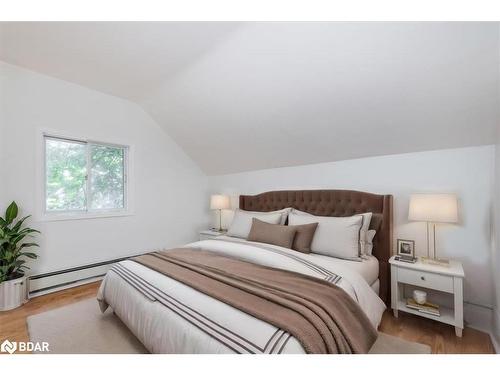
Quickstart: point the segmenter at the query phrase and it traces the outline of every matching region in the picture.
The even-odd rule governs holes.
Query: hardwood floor
[[[437,322],[401,312],[399,319],[394,318],[389,309],[384,315],[380,328],[382,332],[410,341],[422,343],[430,346],[433,353],[495,353],[492,343],[488,334],[469,328],[464,329],[462,338],[456,338],[453,327]],[[29,341],[26,322],[28,316],[33,315],[95,296],[100,282],[97,282],[34,298],[20,308],[7,312],[0,312],[0,342],[6,339],[13,341]]]
[[[439,322],[409,314],[399,311],[399,318],[394,317],[391,310],[387,310],[384,314],[379,330],[389,335],[396,336],[409,341],[425,344],[430,346],[433,354],[494,354],[495,352],[490,336],[483,332],[467,327],[463,330],[463,337],[460,338],[455,335],[454,327]]]

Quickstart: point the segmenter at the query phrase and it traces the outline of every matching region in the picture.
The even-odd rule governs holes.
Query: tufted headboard
[[[380,290],[379,295],[384,302],[388,303],[390,299],[390,268],[388,262],[392,252],[392,230],[393,220],[392,195],[380,195],[358,191],[344,190],[292,190],[288,191],[271,191],[252,196],[242,194],[239,199],[239,206],[242,210],[266,212],[290,207],[319,216],[349,216],[372,211],[373,217],[369,228],[378,230],[373,242],[373,254],[379,261],[379,272]]]

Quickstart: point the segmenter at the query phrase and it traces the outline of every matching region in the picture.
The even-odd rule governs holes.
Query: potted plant
[[[26,242],[27,239],[40,232],[34,229],[23,227],[24,222],[29,216],[24,217],[16,221],[18,213],[18,205],[13,201],[6,210],[4,218],[0,217],[0,311],[13,309],[21,305],[27,301],[27,291],[25,271],[30,268],[25,265],[26,258],[37,259],[36,253],[26,251],[27,248],[38,246],[38,244],[33,242]]]

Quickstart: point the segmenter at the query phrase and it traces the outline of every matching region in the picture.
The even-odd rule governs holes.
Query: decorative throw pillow
[[[358,215],[347,217],[328,217],[297,213],[293,209],[289,216],[289,225],[299,225],[317,222],[318,224],[316,231],[311,244],[311,252],[345,259],[359,260],[360,250],[360,231],[362,224],[362,216]]]
[[[297,229],[293,227],[276,224],[270,224],[255,218],[252,218],[252,225],[247,240],[266,243],[287,248],[291,248],[292,246]]]
[[[292,249],[304,253],[311,253],[311,244],[318,225],[317,221],[316,223],[305,224],[301,225],[297,225],[289,226],[294,228],[297,230],[295,236],[294,241],[293,239]]]
[[[265,212],[255,212],[240,210],[236,210],[231,224],[228,230],[227,235],[229,236],[242,238],[246,239],[250,231],[252,224],[252,219],[256,218],[262,221],[272,224],[279,224],[281,221],[283,216],[281,212],[273,212],[269,213]]]

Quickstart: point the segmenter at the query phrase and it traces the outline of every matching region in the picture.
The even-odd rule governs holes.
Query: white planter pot
[[[0,284],[0,311],[4,311],[13,309],[18,307],[27,302],[27,290],[28,292],[27,283],[27,279],[25,275],[21,277],[16,279],[5,281]]]

